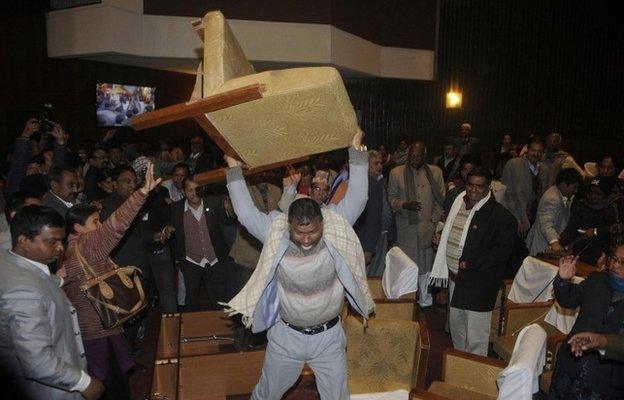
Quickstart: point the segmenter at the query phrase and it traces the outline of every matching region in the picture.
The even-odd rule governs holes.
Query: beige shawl
[[[226,306],[224,311],[230,315],[241,314],[244,325],[249,328],[252,324],[254,310],[271,278],[270,273],[277,254],[279,245],[284,233],[288,230],[287,214],[282,214],[273,221],[269,231],[256,268],[248,282],[244,287]],[[366,304],[362,305],[366,314],[365,318],[371,313],[374,307],[374,303],[370,294],[367,282],[363,250],[358,238],[350,224],[339,214],[323,207],[323,238],[329,242],[343,258],[353,275],[354,279],[363,295]]]

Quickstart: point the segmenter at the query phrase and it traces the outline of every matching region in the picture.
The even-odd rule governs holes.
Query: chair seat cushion
[[[384,392],[391,392],[403,389],[409,392],[411,388],[403,382],[397,382],[390,380],[376,380],[372,378],[353,378],[349,377],[348,382],[348,386],[351,394],[375,393]]]
[[[205,115],[249,167],[258,167],[345,147],[349,145],[357,129],[357,120],[339,72],[334,67],[311,67],[269,71],[230,79],[209,95],[213,95],[254,84],[264,85],[263,98],[206,114]]]
[[[494,400],[497,398],[488,395],[464,388],[439,381],[434,381],[429,388],[428,391],[435,394],[452,399],[459,399],[482,400]]]

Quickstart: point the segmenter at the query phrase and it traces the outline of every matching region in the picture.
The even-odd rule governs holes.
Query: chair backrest
[[[506,365],[503,361],[463,352],[452,349],[446,349],[443,355],[443,381],[448,384],[484,394],[491,397],[495,397],[499,394],[496,382],[497,375],[504,369]]]
[[[349,316],[344,322],[344,326],[347,339],[347,358],[349,385],[352,394],[365,393],[385,392],[403,389],[409,391],[417,385],[419,371],[426,370],[426,358],[422,351],[428,351],[428,337],[425,341],[421,335],[420,324],[413,321],[373,319],[368,322],[368,327],[364,327],[358,319]],[[422,345],[427,342],[427,349]]]
[[[502,331],[502,335],[510,335],[519,331],[524,327],[535,322],[543,321],[544,317],[550,309],[554,303],[554,301],[530,303],[515,303],[508,301],[505,308],[505,314],[504,325]]]
[[[371,295],[374,300],[380,300],[378,299],[387,300],[393,300],[387,298],[384,292],[382,285],[382,277],[368,277],[367,281]],[[414,293],[409,293],[404,295],[399,298],[401,299],[416,299],[416,292],[412,292]]]
[[[224,83],[231,79],[256,73],[246,57],[239,43],[233,33],[221,11],[213,11],[206,14],[201,21],[201,23],[193,23],[194,27],[204,42],[203,71],[203,89],[204,97],[207,96]]]
[[[369,318],[374,319],[391,319],[415,321],[417,320],[418,308],[417,304],[414,300],[408,299],[402,299],[400,300],[375,300],[375,307],[374,314]]]
[[[542,372],[546,361],[546,353],[547,335],[545,330],[537,324],[532,324],[522,329],[518,336],[509,364],[498,376],[497,381],[499,388],[499,399],[512,400],[531,400],[533,394],[539,390],[539,376]]]
[[[386,297],[383,291],[382,282],[381,277],[369,277],[368,276],[367,281],[369,288],[369,290],[373,299],[386,299]]]

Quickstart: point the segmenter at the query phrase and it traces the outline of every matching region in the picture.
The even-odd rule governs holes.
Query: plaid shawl
[[[240,292],[228,303],[224,304],[226,307],[224,311],[230,315],[241,314],[244,325],[249,328],[252,324],[254,310],[270,280],[271,268],[277,255],[279,245],[284,233],[289,227],[286,214],[280,214],[272,223],[255,270],[248,282]],[[322,208],[323,218],[323,238],[329,242],[343,258],[364,297],[365,305],[362,305],[366,314],[365,318],[373,311],[374,304],[368,288],[363,250],[356,233],[347,221],[337,213],[326,208]]]

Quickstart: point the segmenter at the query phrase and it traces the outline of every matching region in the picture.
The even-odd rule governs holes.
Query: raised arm
[[[31,118],[26,123],[22,133],[14,143],[13,156],[12,163],[7,175],[5,193],[8,195],[19,190],[19,186],[21,181],[26,175],[29,158],[29,142],[32,135],[40,129],[36,118]]]
[[[271,218],[267,215],[258,210],[251,197],[244,179],[241,166],[241,162],[225,154],[224,158],[229,168],[227,172],[227,186],[231,199],[232,205],[240,223],[254,236],[259,240],[264,243],[269,228],[271,224]]]
[[[292,173],[292,174],[285,176],[283,180],[283,191],[280,199],[278,203],[278,208],[286,214],[290,205],[295,199],[297,194],[297,188],[301,178],[301,173]]]
[[[53,167],[62,167],[67,165],[67,137],[62,126],[58,124],[54,124],[51,134],[55,139],[52,146],[53,150]]]
[[[122,238],[141,208],[147,198],[148,194],[152,190],[160,183],[161,179],[155,180],[153,174],[154,166],[150,163],[147,169],[144,186],[133,193],[117,210],[115,210],[97,230],[84,234],[80,239],[80,243],[81,247],[90,249],[89,253],[82,250],[82,254],[88,259],[98,259],[107,257]]]
[[[345,196],[335,207],[335,210],[345,218],[352,226],[356,221],[366,206],[368,198],[368,152],[356,149],[361,145],[353,146],[349,150],[349,179]]]
[[[581,305],[586,280],[578,284],[574,284],[570,281],[576,272],[576,264],[579,257],[571,256],[567,256],[560,259],[558,276],[555,279],[553,283],[555,298],[560,305],[565,308],[574,309]]]

